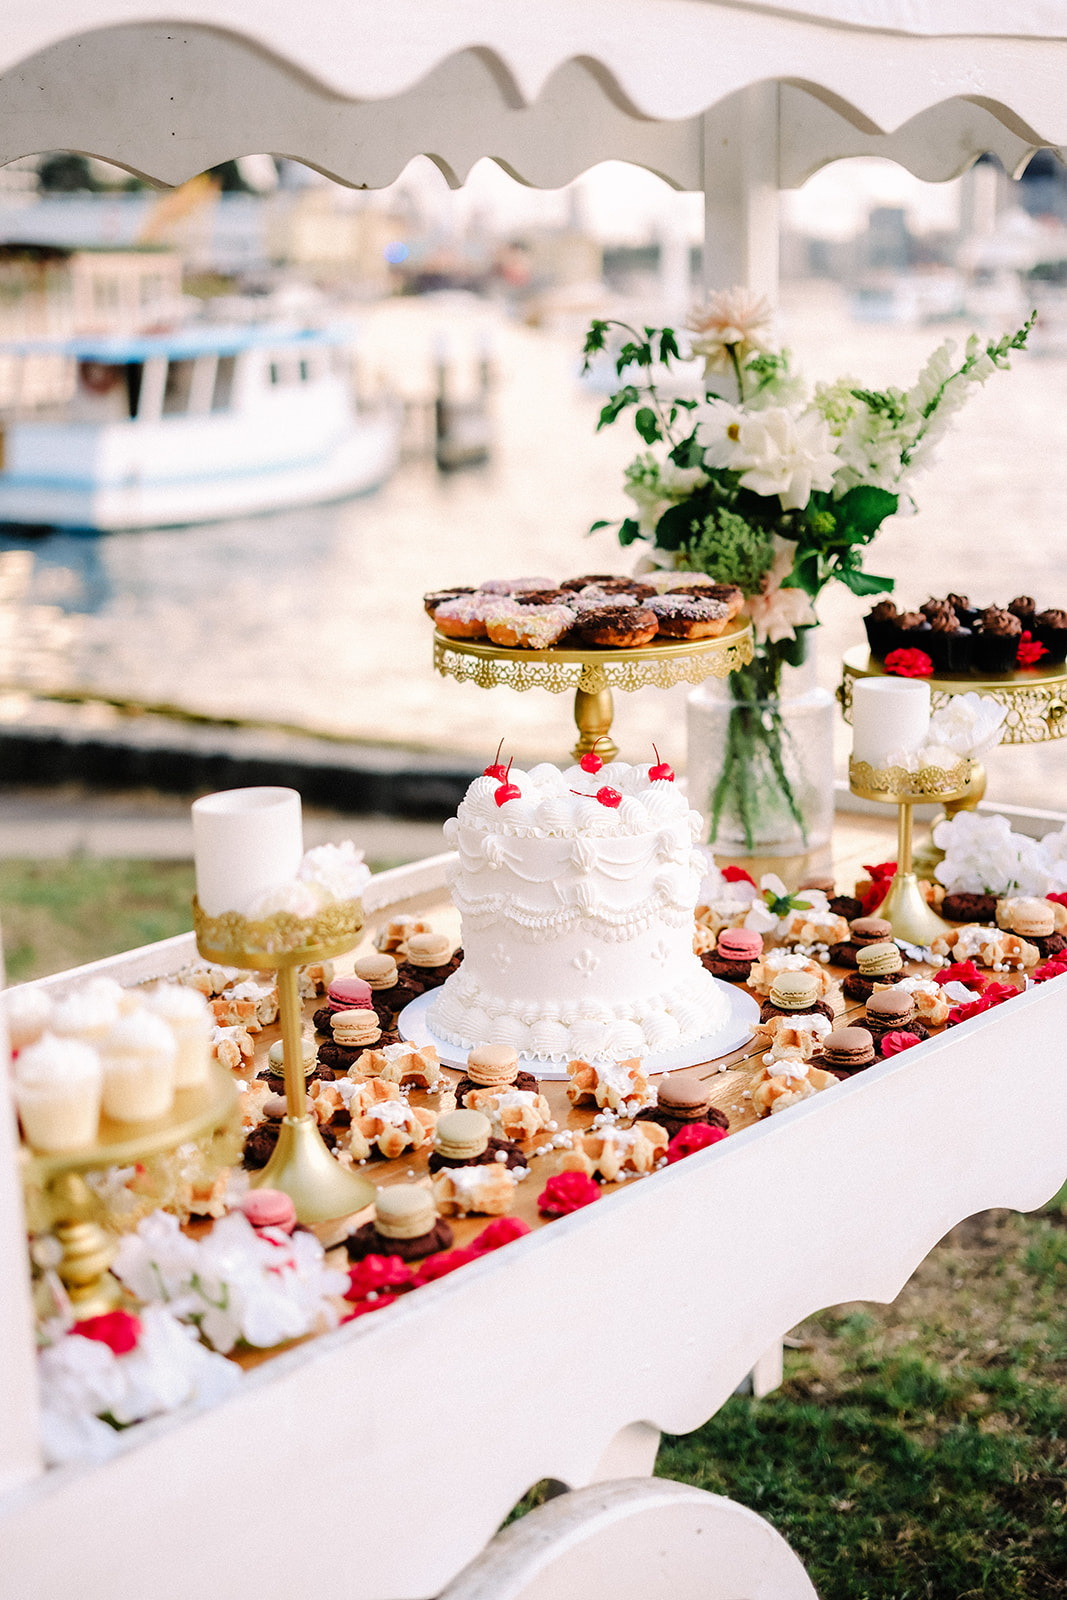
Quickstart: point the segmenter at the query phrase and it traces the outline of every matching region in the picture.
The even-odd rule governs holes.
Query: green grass
[[[929,1257],[892,1307],[849,1306],[822,1313],[796,1332],[803,1348],[788,1352],[783,1388],[762,1400],[734,1396],[704,1427],[685,1437],[664,1439],[655,1471],[745,1503],[775,1525],[804,1561],[823,1600],[1057,1600],[1067,1591],[1067,1228],[1059,1199],[1043,1216],[989,1213],[960,1226]]]
[[[17,982],[58,971],[190,930],[194,876],[190,862],[154,862],[77,857],[69,859],[34,861],[0,860],[0,923],[8,981]]]

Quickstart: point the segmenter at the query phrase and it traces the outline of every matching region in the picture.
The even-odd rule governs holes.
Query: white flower
[[[807,503],[813,490],[830,490],[838,463],[835,444],[825,419],[812,408],[795,417],[785,407],[771,407],[764,411],[743,416],[737,431],[732,450],[725,465],[741,474],[740,485],[764,496],[777,495],[783,510],[802,509]]]
[[[310,849],[305,853],[298,875],[300,881],[317,889],[330,901],[345,901],[359,898],[372,876],[364,861],[364,852],[356,849],[351,839],[336,845],[328,844]]]
[[[713,396],[699,411],[693,414],[696,419],[695,436],[697,444],[703,449],[705,465],[710,469],[723,468],[731,465],[746,415],[744,408]]]
[[[802,589],[782,586],[792,570],[795,546],[776,534],[774,538],[775,555],[771,567],[764,577],[761,591],[745,602],[744,611],[752,620],[757,643],[762,644],[766,641],[777,642],[792,635],[797,627],[813,625],[818,621],[811,601]]]
[[[1041,843],[1025,835],[1013,833],[1006,818],[964,810],[934,827],[934,844],[946,851],[945,858],[935,870],[935,876],[950,892],[1006,895],[1041,896],[1048,890],[1050,879],[1050,854]]]
[[[313,918],[325,904],[325,896],[314,886],[295,879],[273,889],[265,892],[255,899],[248,908],[247,915],[253,920],[264,919],[282,913],[287,913],[302,919]]]
[[[977,759],[999,743],[1008,708],[992,698],[972,691],[952,696],[947,705],[934,713],[930,719],[928,739],[931,744],[946,746],[958,756]]]
[[[729,371],[732,367],[731,348],[740,363],[756,351],[771,351],[773,308],[766,298],[745,287],[734,288],[711,294],[704,305],[692,308],[684,326],[692,334],[692,353],[705,356],[705,377],[716,371]]]

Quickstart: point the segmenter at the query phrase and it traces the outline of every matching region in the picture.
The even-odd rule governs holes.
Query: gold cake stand
[[[434,631],[434,665],[439,674],[487,688],[503,685],[522,692],[536,687],[555,694],[574,690],[574,718],[579,738],[571,753],[576,761],[595,747],[604,761],[613,760],[619,751],[610,735],[614,712],[613,691],[632,692],[645,687],[669,688],[683,682],[699,684],[709,677],[723,678],[752,661],[754,649],[751,622],[737,617],[720,636],[627,649],[551,649],[539,651],[495,645],[484,641],[453,639]]]
[[[1036,667],[998,675],[960,674],[937,674],[923,681],[929,683],[933,711],[944,708],[955,695],[972,691],[992,698],[1007,709],[1000,742],[1005,745],[1029,745],[1067,737],[1067,664],[1063,663],[1044,669]],[[863,646],[854,646],[844,654],[841,684],[837,690],[845,721],[851,723],[852,693],[856,679],[886,675],[882,664]],[[958,800],[945,800],[943,814],[935,819],[933,826],[962,809],[976,809],[985,792],[987,777],[983,764],[973,761],[971,781]],[[915,869],[928,878],[945,855],[929,837],[914,854]]]
[[[79,1321],[107,1313],[121,1303],[125,1292],[109,1271],[118,1243],[98,1219],[100,1204],[84,1177],[85,1172],[133,1164],[202,1138],[227,1126],[238,1098],[231,1073],[213,1060],[205,1083],[176,1092],[172,1109],[163,1117],[139,1123],[120,1122],[101,1115],[96,1142],[76,1151],[59,1153],[41,1152],[24,1145],[25,1178],[43,1188],[53,1222],[51,1227],[64,1252],[56,1271],[69,1296],[74,1316]]]
[[[914,868],[912,850],[912,809],[915,804],[937,801],[947,804],[961,801],[968,791],[972,776],[973,763],[965,759],[949,770],[929,766],[911,774],[900,767],[876,768],[854,759],[850,762],[850,790],[861,798],[898,806],[897,869],[885,898],[875,912],[890,923],[894,937],[918,946],[926,946],[950,927],[927,903]]]

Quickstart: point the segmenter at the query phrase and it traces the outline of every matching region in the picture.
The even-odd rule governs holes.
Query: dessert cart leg
[[[914,853],[913,862],[917,875],[932,882],[936,868],[944,858],[945,852],[937,847],[933,840],[933,831],[941,821],[949,820],[962,810],[976,810],[986,791],[987,774],[983,764],[975,762],[972,777],[965,795],[959,800],[945,803],[944,810],[932,823],[930,835]]]
[[[877,914],[889,921],[895,938],[920,946],[927,945],[940,934],[948,930],[948,924],[932,910],[925,899],[912,864],[912,801],[899,802],[897,870],[891,882],[889,892],[877,910]]]
[[[611,1596],[613,1600],[738,1600],[741,1596],[780,1600],[817,1600],[816,1592],[801,1563],[780,1534],[754,1512],[724,1498],[687,1485],[654,1478],[600,1484],[555,1498],[504,1529],[440,1596],[438,1600],[570,1600],[576,1596]]]
[[[610,737],[613,715],[613,700],[611,690],[607,688],[591,693],[579,687],[575,694],[574,719],[578,730],[579,738],[571,753],[576,761],[596,747],[597,753],[605,763],[612,761],[618,756],[618,747]]]
[[[284,967],[277,971],[286,1094],[288,1113],[282,1123],[278,1142],[267,1166],[252,1180],[253,1186],[281,1189],[293,1200],[299,1221],[306,1224],[336,1219],[358,1212],[374,1200],[374,1186],[365,1178],[344,1168],[330,1153],[322,1139],[316,1118],[308,1113],[302,1053],[302,1018],[297,967]]]
[[[108,1270],[117,1250],[117,1240],[91,1216],[97,1202],[81,1174],[69,1173],[56,1178],[49,1188],[49,1197],[60,1219],[52,1229],[64,1252],[57,1272],[68,1293],[75,1320],[80,1321],[106,1314],[120,1305],[123,1299],[122,1287]]]

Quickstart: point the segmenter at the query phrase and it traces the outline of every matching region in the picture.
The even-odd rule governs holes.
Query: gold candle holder
[[[890,923],[895,937],[913,945],[925,946],[950,927],[927,903],[913,867],[912,850],[912,809],[915,804],[952,802],[965,796],[971,780],[973,763],[965,758],[949,770],[927,766],[912,773],[901,767],[877,768],[852,758],[849,770],[850,791],[860,798],[898,806],[898,836],[897,869],[885,898],[875,912]]]
[[[231,911],[213,918],[206,915],[194,895],[194,927],[199,953],[210,962],[258,970],[274,970],[277,975],[287,1114],[282,1123],[277,1146],[267,1165],[251,1179],[253,1187],[277,1188],[291,1196],[300,1222],[310,1224],[346,1217],[372,1203],[375,1189],[365,1177],[347,1170],[329,1153],[315,1118],[308,1113],[302,1057],[302,1016],[297,969],[303,965],[325,961],[350,951],[357,943],[365,920],[359,900],[335,902],[310,919],[283,912],[255,922]]]

